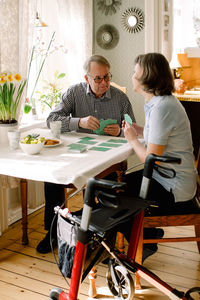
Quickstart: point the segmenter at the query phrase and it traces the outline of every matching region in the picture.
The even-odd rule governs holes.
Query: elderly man
[[[84,65],[85,77],[84,75],[85,81],[70,87],[63,95],[60,103],[49,115],[47,119],[47,124],[50,128],[50,121],[61,120],[62,122],[61,132],[74,131],[89,133],[92,133],[100,127],[100,119],[112,119],[117,120],[117,123],[108,125],[104,128],[104,134],[114,136],[123,136],[123,130],[121,129],[121,125],[124,118],[124,114],[128,114],[135,123],[135,119],[131,104],[127,96],[120,90],[110,85],[112,75],[110,72],[110,65],[106,58],[99,55],[93,55],[87,59]],[[64,189],[63,185],[49,183],[45,183],[45,228],[48,232],[43,240],[37,245],[37,251],[41,253],[47,253],[51,251],[50,242],[50,236],[49,232],[52,220],[54,216],[54,207],[63,203],[63,193]],[[57,241],[56,222],[54,222],[52,233],[52,245],[56,247]]]

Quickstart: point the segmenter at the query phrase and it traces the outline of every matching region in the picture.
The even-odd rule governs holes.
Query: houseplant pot
[[[14,130],[18,129],[18,123],[16,120],[11,123],[0,123],[0,145],[8,145],[8,131]]]
[[[16,114],[22,95],[24,89],[26,84],[26,80],[22,80],[20,74],[16,73],[12,74],[11,72],[4,72],[0,74],[0,144],[8,144],[8,140],[7,133],[9,130],[13,130],[18,128],[18,123],[16,119]]]

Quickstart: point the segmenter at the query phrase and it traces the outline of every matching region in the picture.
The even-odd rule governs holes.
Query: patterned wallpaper
[[[19,61],[15,58],[19,56],[19,47],[18,43],[19,37],[18,31],[19,21],[18,23],[19,15],[18,13],[19,9],[19,5],[18,1],[14,0],[9,0],[5,1],[2,1],[0,5],[1,5],[0,13],[1,23],[2,25],[0,33],[1,35],[0,39],[1,43],[0,54],[1,52],[1,71],[9,70],[10,72],[15,71],[19,69],[18,62]]]
[[[132,87],[132,80],[134,61],[135,57],[139,54],[144,53],[144,42],[145,28],[137,33],[130,33],[123,28],[121,20],[123,13],[128,9],[132,7],[134,8],[136,7],[141,9],[144,14],[145,4],[145,0],[122,0],[120,5],[115,14],[110,15],[109,13],[107,16],[98,9],[98,3],[101,1],[94,0],[94,30],[93,35],[94,39],[93,52],[104,56],[108,59],[111,64],[111,72],[113,76],[112,80],[122,86],[127,86],[127,94],[132,104],[133,108],[136,118],[138,124],[144,125],[144,115],[143,108],[144,102],[143,97],[133,92]],[[107,50],[103,49],[97,44],[96,39],[96,33],[100,26],[105,24],[109,24],[116,27],[119,33],[119,41],[116,47],[112,49]]]

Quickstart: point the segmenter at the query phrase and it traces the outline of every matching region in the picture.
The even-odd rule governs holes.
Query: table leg
[[[94,298],[97,296],[97,293],[95,281],[97,276],[97,273],[96,266],[94,266],[89,273],[88,280],[89,278],[89,287],[88,296]]]
[[[124,253],[124,235],[122,233],[118,232],[117,235],[117,246],[118,250],[122,253]],[[123,182],[124,170],[128,169],[127,168],[127,161],[124,161],[120,164],[122,164],[122,169],[116,171],[117,177],[117,181],[119,182]]]
[[[27,245],[29,241],[28,242],[27,225],[28,224],[27,217],[27,180],[25,179],[21,179],[20,182],[21,198],[22,216],[22,233],[23,231],[22,238],[22,244]]]
[[[117,177],[117,181],[119,182],[123,182],[124,178],[124,173],[127,169],[127,161],[122,161],[121,164],[121,168],[117,170],[116,171]]]
[[[117,232],[117,246],[118,250],[122,253],[124,253],[124,247],[125,249],[124,244],[124,234],[120,232]]]
[[[143,226],[142,226],[139,239],[138,244],[135,260],[138,263],[142,265],[142,261],[143,247]],[[136,271],[135,284],[135,288],[136,290],[140,290],[141,288],[140,277],[138,273]]]
[[[70,199],[68,199],[77,189],[71,184],[67,184],[69,185],[63,185],[63,191],[64,189],[63,194],[63,202],[65,203],[64,207],[68,207],[68,200]],[[70,191],[67,190],[70,189]]]

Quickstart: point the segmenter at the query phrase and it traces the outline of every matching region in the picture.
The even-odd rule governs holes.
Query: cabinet
[[[195,159],[197,159],[198,154],[200,145],[200,92],[198,96],[198,94],[192,95],[194,94],[175,94],[175,95],[181,102],[185,109],[189,119],[190,120],[191,128],[193,142]]]

